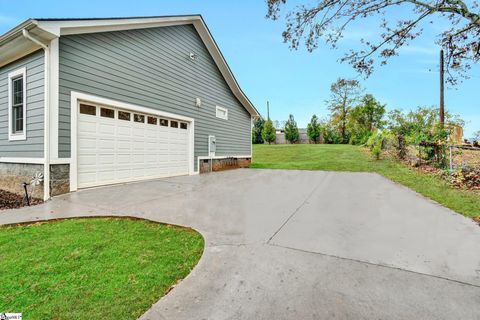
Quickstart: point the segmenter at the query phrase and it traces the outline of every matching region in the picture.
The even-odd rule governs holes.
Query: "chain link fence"
[[[465,146],[457,146],[453,145],[448,148],[449,167],[451,171],[452,170],[462,168],[469,168],[480,169],[480,148],[471,147]]]

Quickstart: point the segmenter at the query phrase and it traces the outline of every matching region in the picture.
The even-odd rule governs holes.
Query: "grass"
[[[360,147],[348,145],[254,145],[252,168],[290,169],[313,170],[368,172],[376,172],[396,182],[404,185],[429,198],[467,217],[476,218],[480,217],[480,194],[471,191],[455,189],[450,186],[442,179],[436,175],[420,172],[394,160],[387,159],[375,160]]]
[[[117,218],[93,218],[89,219],[76,219],[20,226],[0,227],[0,312],[21,312],[25,320],[40,319],[135,319],[145,312],[175,284],[189,274],[202,255],[204,243],[202,236],[193,230],[145,221]]]

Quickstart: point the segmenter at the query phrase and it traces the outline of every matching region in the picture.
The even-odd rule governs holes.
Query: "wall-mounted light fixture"
[[[196,107],[201,107],[202,103],[202,102],[200,98],[196,98],[196,102],[195,103]]]
[[[198,55],[192,52],[189,53],[189,57],[192,61],[196,61],[198,57]]]

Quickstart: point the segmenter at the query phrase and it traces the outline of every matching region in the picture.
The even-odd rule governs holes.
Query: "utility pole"
[[[440,124],[443,128],[445,122],[445,118],[444,99],[444,54],[443,50],[440,50],[440,113]]]
[[[269,102],[267,99],[267,120],[270,120],[269,111]]]

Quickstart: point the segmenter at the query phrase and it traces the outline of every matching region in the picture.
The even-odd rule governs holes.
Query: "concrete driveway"
[[[198,265],[188,277],[147,312],[141,319],[440,319],[480,319],[480,228],[472,221],[450,211],[376,174],[243,169],[205,175],[174,178],[85,190],[56,198],[43,205],[0,213],[0,224],[65,217],[96,215],[127,215],[192,227],[202,233],[206,240],[205,252]]]

